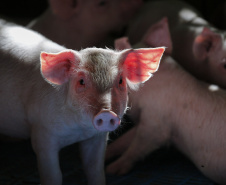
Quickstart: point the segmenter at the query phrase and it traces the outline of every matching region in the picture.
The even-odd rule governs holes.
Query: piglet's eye
[[[79,84],[81,85],[85,85],[85,81],[82,79],[80,79]]]
[[[122,76],[119,80],[119,84],[122,84],[123,82]]]
[[[118,86],[119,90],[124,91],[126,90],[126,84],[124,80],[126,80],[121,76],[118,80]]]

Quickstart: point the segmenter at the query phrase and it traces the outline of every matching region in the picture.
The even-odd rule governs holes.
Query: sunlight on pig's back
[[[21,56],[21,58],[25,57],[28,58],[28,61],[36,61],[37,57],[39,58],[39,52],[34,52],[42,49],[40,48],[49,48],[49,50],[53,50],[53,45],[54,43],[50,41],[46,43],[46,38],[35,32],[24,28],[19,26],[12,26],[8,27],[8,26],[4,27],[4,25],[0,30],[0,38],[1,42],[0,45],[1,49],[7,53],[7,52],[14,56]],[[49,44],[52,47],[48,47]],[[60,49],[64,49],[63,47]]]

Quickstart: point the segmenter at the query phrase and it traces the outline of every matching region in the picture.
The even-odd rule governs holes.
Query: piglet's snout
[[[103,131],[112,131],[116,129],[120,124],[120,120],[118,116],[114,112],[110,111],[103,110],[105,111],[101,111],[94,117],[93,122],[94,127],[98,130]]]

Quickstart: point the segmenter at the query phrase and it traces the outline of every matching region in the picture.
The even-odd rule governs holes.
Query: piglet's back
[[[29,100],[33,98],[33,92],[41,91],[50,85],[42,78],[40,71],[40,55],[41,51],[58,52],[66,48],[59,46],[61,45],[56,44],[35,32],[12,23],[9,23],[3,20],[0,20],[0,87],[0,121],[1,119],[0,128],[0,134],[3,129],[5,131],[2,134],[10,135],[12,132],[14,136],[23,137],[28,137],[27,133],[29,129],[26,125],[26,121],[24,121],[25,116],[26,118],[25,105]],[[10,128],[14,128],[15,133],[11,130],[9,134],[6,127]],[[21,123],[14,124],[18,122]]]

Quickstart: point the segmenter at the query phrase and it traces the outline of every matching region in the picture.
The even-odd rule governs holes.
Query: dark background
[[[0,17],[5,18],[15,21],[21,24],[26,24],[31,20],[37,17],[42,13],[43,13],[48,6],[48,0],[1,0],[0,11]],[[226,18],[226,11],[223,10],[226,9],[223,5],[226,1],[224,0],[184,0],[188,3],[192,5],[197,9],[203,14],[204,18],[210,22],[213,22],[214,25],[220,29],[225,29],[226,27],[226,23],[222,24],[222,21],[226,21],[225,16]],[[147,1],[149,0],[145,0],[143,1]]]

